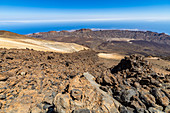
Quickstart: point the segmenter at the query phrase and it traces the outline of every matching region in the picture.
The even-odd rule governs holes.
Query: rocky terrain
[[[150,55],[155,56],[160,56],[165,57],[169,59],[170,53],[170,36],[164,33],[159,33],[148,31],[138,31],[118,30],[105,30],[93,31],[89,29],[79,29],[81,30],[71,31],[73,32],[66,31],[62,31],[58,32],[54,31],[46,32],[35,33],[27,35],[28,36],[42,39],[49,40],[64,42],[71,42],[86,46],[96,51],[101,52],[117,53],[122,54],[129,54],[127,55],[134,54],[140,54],[148,56]]]
[[[98,77],[96,80],[99,84],[103,85],[104,90],[109,91],[107,92],[111,91],[111,95],[123,105],[123,107],[120,107],[120,112],[124,113],[125,112],[133,112],[144,113],[149,111],[151,113],[157,113],[162,111],[169,112],[170,112],[170,111],[167,110],[169,105],[169,84],[170,76],[168,75],[160,74],[153,72],[153,71],[149,62],[148,61],[144,61],[143,57],[134,55],[129,56],[131,57],[126,57],[123,59],[121,61],[118,65],[105,72],[102,76]],[[111,70],[111,74],[109,73]]]
[[[165,113],[170,112],[170,107],[169,103],[170,97],[170,75],[153,72],[152,65],[141,56],[135,55],[128,56],[122,59],[118,64],[115,61],[109,60],[111,66],[104,60],[98,57],[97,53],[91,50],[87,50],[71,53],[61,53],[37,51],[28,49],[0,49],[0,113]]]

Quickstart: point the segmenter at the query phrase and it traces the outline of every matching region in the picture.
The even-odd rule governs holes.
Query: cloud
[[[76,22],[91,21],[148,21],[152,22],[159,21],[170,21],[170,18],[161,17],[159,18],[154,17],[142,18],[138,17],[140,18],[135,18],[131,17],[133,18],[87,18],[81,19],[83,18],[77,19],[72,18],[74,19],[54,19],[48,20],[50,19],[40,20],[30,20],[32,19],[26,20],[0,20],[1,23],[40,23],[55,22]]]

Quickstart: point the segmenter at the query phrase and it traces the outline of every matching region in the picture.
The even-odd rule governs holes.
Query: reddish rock
[[[57,33],[57,31],[48,31],[48,33]]]

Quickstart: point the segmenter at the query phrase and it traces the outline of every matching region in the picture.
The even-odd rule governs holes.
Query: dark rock
[[[162,106],[155,104],[153,107],[161,111],[165,110],[164,109]]]
[[[77,109],[79,110],[75,110],[71,113],[91,113],[89,109]]]
[[[48,56],[47,59],[48,60],[54,59],[54,57],[50,56]]]
[[[100,86],[100,89],[106,92],[108,92],[108,90],[106,86]]]
[[[14,58],[8,56],[8,57],[5,58],[8,59],[13,60]]]
[[[6,95],[2,93],[1,95],[0,93],[0,100],[4,100],[6,97]]]
[[[170,96],[168,92],[169,91],[165,89],[161,89],[161,90],[169,99],[170,101]]]
[[[169,99],[168,98],[163,92],[156,88],[155,87],[152,91],[152,93],[155,97],[158,104],[165,106],[168,106],[169,104]]]
[[[47,113],[55,113],[54,108],[54,106],[50,106],[52,107],[49,107]]]
[[[148,109],[150,113],[165,113],[161,111],[156,109],[156,108],[151,107]]]
[[[44,104],[43,109],[46,110],[52,107],[52,105],[48,104]]]
[[[136,112],[137,111],[145,110],[146,109],[146,105],[136,96],[132,98],[130,103],[130,107],[135,108]]]
[[[0,109],[1,109],[3,104],[0,102]]]
[[[120,113],[134,113],[134,109],[129,109],[124,106],[123,106],[119,108]]]
[[[136,111],[138,113],[145,113],[145,109],[143,108],[137,108]]]
[[[0,81],[5,81],[9,78],[6,76],[2,76],[0,73]]]
[[[137,95],[136,91],[133,89],[129,89],[124,91],[123,92],[121,96],[122,101],[126,103],[132,102],[131,101],[132,97]]]
[[[112,85],[113,84],[111,79],[107,76],[104,76],[103,81],[103,85]]]
[[[140,98],[143,103],[144,103],[148,106],[154,106],[156,102],[155,99],[156,98],[152,95],[148,93],[139,92],[140,94]]]
[[[81,91],[78,89],[75,89],[71,90],[71,95],[73,98],[73,100],[81,100],[82,96],[82,91]]]

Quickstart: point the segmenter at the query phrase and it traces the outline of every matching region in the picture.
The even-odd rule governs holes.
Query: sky
[[[100,21],[105,20],[103,21],[110,20],[135,20],[156,21],[161,21],[170,20],[170,0],[0,0],[0,22],[44,22],[65,21]]]

